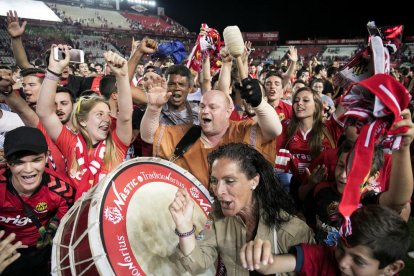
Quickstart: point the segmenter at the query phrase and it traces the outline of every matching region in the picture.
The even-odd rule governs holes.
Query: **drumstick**
[[[243,79],[247,78],[248,76],[246,69],[247,68],[244,68],[243,62],[241,56],[243,54],[244,50],[244,43],[242,35],[240,29],[236,26],[229,26],[224,29],[223,34],[225,44],[230,54],[236,59],[236,63],[239,71],[240,78]]]

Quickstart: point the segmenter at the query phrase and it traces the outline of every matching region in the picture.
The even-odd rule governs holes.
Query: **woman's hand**
[[[127,61],[122,57],[116,53],[115,53],[111,51],[108,51],[104,53],[104,58],[107,64],[110,68],[113,73],[118,77],[123,77],[128,76],[128,70]]]
[[[65,68],[69,65],[70,58],[70,54],[69,52],[70,48],[68,45],[64,45],[60,44],[59,45],[53,44],[51,48],[51,50],[49,60],[49,64],[48,69],[52,71],[57,74],[61,74]],[[61,60],[55,60],[54,55],[54,49],[57,48],[63,51],[65,59]]]
[[[169,206],[169,210],[175,223],[177,231],[181,233],[190,232],[193,227],[193,220],[192,220],[194,208],[194,201],[185,189],[178,189],[178,190],[173,201]]]

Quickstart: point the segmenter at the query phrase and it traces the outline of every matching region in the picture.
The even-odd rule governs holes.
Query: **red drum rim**
[[[88,217],[88,235],[90,247],[96,268],[101,275],[142,275],[146,274],[136,259],[128,237],[126,219],[129,204],[135,193],[145,185],[160,183],[173,186],[177,188],[186,188],[189,193],[206,217],[210,211],[213,200],[206,188],[190,173],[177,165],[166,160],[154,157],[139,157],[121,163],[98,184],[77,201],[91,200]],[[53,250],[54,259],[56,259],[57,250]],[[54,247],[59,238],[57,234],[54,243]],[[56,260],[53,260],[52,268],[56,266]]]

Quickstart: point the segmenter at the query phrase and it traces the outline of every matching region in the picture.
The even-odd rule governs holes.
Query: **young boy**
[[[263,274],[290,272],[296,272],[302,275],[344,275],[394,275],[404,268],[403,258],[407,252],[409,244],[409,230],[407,225],[395,211],[379,205],[368,205],[356,210],[351,216],[352,234],[342,240],[336,248],[322,245],[311,245],[303,244],[296,246],[293,254],[272,255],[270,241],[254,240],[244,245],[241,250],[240,257],[242,266],[250,270],[256,270]]]

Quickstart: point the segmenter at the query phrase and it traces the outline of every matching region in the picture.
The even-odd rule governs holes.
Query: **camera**
[[[70,58],[70,62],[73,63],[84,63],[84,51],[79,49],[70,49],[69,52]],[[63,60],[65,59],[65,54],[63,50],[58,48],[59,47],[55,47],[54,49],[53,47],[53,56],[56,61]]]

